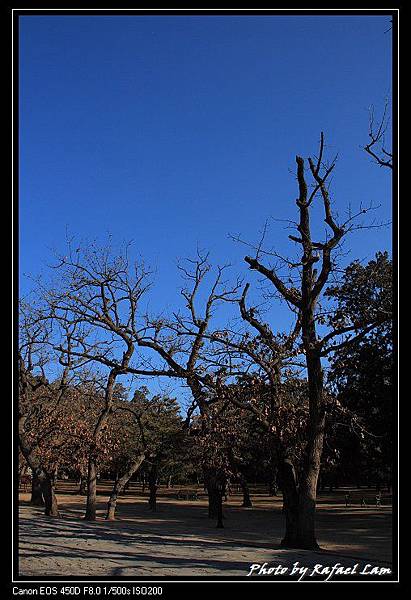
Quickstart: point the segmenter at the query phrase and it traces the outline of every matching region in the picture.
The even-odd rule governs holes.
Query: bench
[[[196,491],[179,490],[176,495],[176,499],[179,500],[198,500],[198,495]]]
[[[371,507],[373,506],[377,508],[391,503],[392,497],[391,495],[386,495],[384,496],[380,493],[376,493],[372,495],[368,493],[360,494],[362,493],[354,492],[356,493],[344,494],[344,502],[346,507],[350,507],[358,505],[362,507]]]
[[[32,476],[27,474],[20,476],[19,484],[19,488],[20,486],[24,492],[29,491],[32,481]]]

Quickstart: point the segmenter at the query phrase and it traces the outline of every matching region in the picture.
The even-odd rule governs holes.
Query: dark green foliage
[[[346,481],[377,484],[381,481],[390,482],[393,457],[392,435],[394,390],[393,383],[393,351],[392,320],[387,320],[366,336],[336,351],[329,370],[328,382],[339,401],[355,418],[339,424],[334,424],[328,435],[325,470]],[[337,300],[339,310],[351,318],[363,318],[367,314],[391,314],[392,292],[392,265],[386,253],[378,253],[375,260],[371,261],[364,267],[354,262],[346,271],[345,278],[341,286],[330,289],[328,293]],[[333,457],[329,447],[333,448]]]

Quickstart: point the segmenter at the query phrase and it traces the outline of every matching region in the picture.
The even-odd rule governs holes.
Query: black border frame
[[[324,8],[307,9],[302,6],[289,9],[220,9],[216,8],[196,9],[183,7],[179,9],[161,8],[114,8],[89,7],[95,2],[88,2],[85,9],[77,2],[69,8],[48,7],[47,1],[39,8],[33,8],[32,3],[23,2],[14,8],[9,4],[7,8],[8,24],[8,35],[12,29],[10,39],[12,96],[10,100],[11,126],[12,161],[10,167],[12,174],[12,199],[13,267],[12,272],[13,290],[12,313],[14,342],[17,338],[16,311],[19,294],[18,281],[19,250],[18,243],[19,205],[19,177],[19,127],[18,118],[19,84],[18,72],[19,52],[18,22],[20,16],[30,15],[81,16],[215,16],[273,16],[277,15],[300,16],[358,16],[379,15],[392,16],[392,71],[393,99],[392,103],[393,141],[392,214],[393,218],[392,237],[392,250],[394,270],[394,306],[397,317],[394,321],[394,370],[395,394],[398,399],[398,268],[399,264],[398,247],[399,234],[398,185],[398,156],[399,88],[398,76],[399,28],[400,4],[386,8],[364,8],[358,9],[354,6],[334,9]],[[20,589],[53,586],[59,591],[65,584],[92,587],[107,585],[111,583],[123,587],[139,586],[155,584],[165,590],[171,586],[180,591],[184,589],[183,583],[211,583],[227,591],[227,582],[237,590],[242,583],[262,584],[265,592],[270,584],[299,583],[303,585],[317,585],[323,582],[316,580],[297,582],[295,578],[279,577],[272,578],[224,577],[181,577],[159,578],[149,577],[138,579],[128,576],[115,580],[109,577],[94,578],[90,577],[50,577],[41,580],[31,577],[18,575],[17,533],[18,509],[17,429],[17,408],[15,400],[11,411],[14,417],[14,429],[12,434],[14,449],[14,459],[12,463],[13,499],[12,504],[13,524],[11,532],[14,557],[6,575],[9,590],[14,586]],[[387,578],[357,579],[334,578],[329,582],[341,588],[345,584],[359,585],[366,583],[372,587],[377,583],[386,583],[399,587],[399,555],[398,548],[399,514],[398,491],[393,493],[393,576]],[[394,458],[393,480],[398,484],[392,488],[398,490],[399,476],[399,453]],[[13,350],[13,379],[17,382],[17,351],[14,343]],[[394,446],[398,449],[398,430],[393,430]],[[395,402],[396,421],[399,425],[398,407]],[[188,586],[189,594],[193,591],[192,586]],[[9,578],[13,567],[12,580]]]

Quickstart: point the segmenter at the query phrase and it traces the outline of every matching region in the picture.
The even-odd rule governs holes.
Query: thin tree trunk
[[[278,468],[276,467],[272,469],[272,471],[271,478],[269,482],[269,496],[277,496],[278,494]]]
[[[278,496],[278,488],[277,483],[275,480],[271,480],[269,483],[269,488],[268,495],[271,496]]]
[[[248,485],[246,479],[242,476],[241,475],[240,481],[240,485],[242,490],[243,496],[242,508],[243,507],[252,507],[252,503],[251,499]]]
[[[149,475],[149,498],[148,502],[150,510],[156,513],[157,507],[157,475],[158,467],[156,463],[153,463]]]
[[[222,497],[222,490],[220,487],[217,492],[217,497],[216,495],[217,503],[217,522],[216,527],[219,528],[224,528],[223,519]]]
[[[96,458],[94,455],[95,448],[91,450],[88,465],[87,492],[87,504],[84,520],[96,521],[96,499],[97,473]],[[117,367],[110,370],[105,391],[105,404],[104,409],[100,414],[93,432],[94,444],[98,441],[102,428],[107,422],[112,409],[113,401],[113,394],[116,378],[119,372]],[[132,353],[132,348],[129,348],[127,352],[129,352],[128,361]],[[125,361],[127,353],[123,354],[123,362]]]
[[[94,458],[89,458],[88,468],[87,491],[87,501],[86,510],[84,518],[85,520],[94,521],[96,520],[96,510],[97,480],[97,474],[96,463]]]
[[[235,456],[232,448],[227,448],[227,456],[231,466],[232,470],[238,474],[238,478],[241,489],[243,493],[243,500],[242,507],[252,507],[252,504],[250,496],[249,489],[246,479],[242,473],[242,466],[241,462]]]
[[[80,475],[80,479],[79,484],[78,494],[81,495],[85,496],[87,493],[87,478],[82,475]]]
[[[106,520],[115,520],[115,515],[116,509],[118,496],[122,491],[128,483],[130,479],[142,464],[145,458],[145,454],[141,454],[130,466],[126,473],[115,481],[108,503],[106,518]]]

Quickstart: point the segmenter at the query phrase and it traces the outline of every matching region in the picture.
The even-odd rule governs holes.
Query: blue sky
[[[30,286],[24,275],[40,273],[51,260],[51,248],[63,251],[66,230],[82,239],[103,238],[109,232],[118,243],[133,239],[135,251],[157,270],[152,306],[172,306],[179,283],[175,260],[194,254],[197,246],[209,249],[214,263],[232,262],[234,271],[254,280],[242,264],[245,248],[229,240],[228,233],[241,233],[245,239],[256,241],[266,218],[289,219],[295,215],[295,154],[306,156],[316,153],[320,130],[325,132],[329,155],[340,154],[331,189],[339,213],[350,203],[354,209],[361,203],[382,205],[375,215],[378,220],[391,219],[390,181],[388,172],[373,165],[360,146],[367,141],[368,109],[374,103],[378,115],[391,91],[391,34],[387,32],[390,17],[382,16],[44,16],[20,16],[20,205],[20,267],[22,292]],[[371,258],[377,249],[390,249],[390,227],[353,234],[346,248],[352,250],[346,260]],[[280,253],[288,249],[287,234],[280,223],[271,224],[270,241]]]

